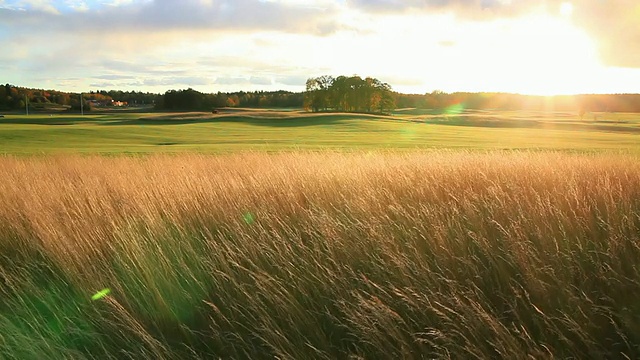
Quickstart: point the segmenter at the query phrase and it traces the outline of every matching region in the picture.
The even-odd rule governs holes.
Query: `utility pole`
[[[29,115],[28,106],[28,97],[25,93],[25,103],[26,113],[27,117]]]
[[[80,97],[81,111],[81,116],[84,116],[83,105],[83,98],[82,93],[80,93]]]

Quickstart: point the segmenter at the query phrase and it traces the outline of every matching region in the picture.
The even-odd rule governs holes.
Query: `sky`
[[[421,94],[437,90],[448,92],[467,91],[507,92],[542,95],[589,93],[640,93],[640,1],[634,0],[206,0],[0,0],[0,82],[20,86],[78,92],[93,90],[131,90],[163,93],[168,90],[192,88],[204,92],[270,90],[303,91],[307,78],[323,75],[372,76],[390,84],[396,91]]]

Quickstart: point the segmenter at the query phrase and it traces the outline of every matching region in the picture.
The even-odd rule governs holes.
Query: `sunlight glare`
[[[511,46],[508,50],[498,55],[510,60],[518,68],[516,72],[519,76],[513,78],[512,88],[521,88],[520,92],[547,95],[582,92],[585,85],[591,81],[590,76],[600,64],[594,42],[583,31],[560,19],[547,16],[538,16],[523,20],[513,28],[507,41]]]
[[[560,14],[564,17],[570,17],[573,13],[573,5],[569,2],[563,2],[560,6]]]

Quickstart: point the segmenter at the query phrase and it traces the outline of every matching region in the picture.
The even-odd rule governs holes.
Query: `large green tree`
[[[315,111],[327,110],[330,106],[331,102],[330,95],[330,90],[336,80],[332,77],[326,75],[315,78],[308,79],[306,83],[306,90],[304,100],[304,108]]]
[[[312,111],[319,111],[331,109],[335,111],[360,112],[386,112],[392,110],[395,106],[394,94],[389,84],[384,83],[377,79],[369,77],[363,79],[359,76],[355,75],[350,77],[344,76],[338,76],[336,79],[329,76],[323,76],[316,78],[307,79],[304,99],[305,109]]]

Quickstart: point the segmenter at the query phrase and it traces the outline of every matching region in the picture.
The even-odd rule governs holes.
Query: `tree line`
[[[395,108],[412,108],[431,109],[438,111],[453,107],[480,110],[520,110],[543,111],[565,111],[580,114],[587,112],[640,112],[640,94],[593,94],[569,96],[537,96],[503,93],[475,93],[463,92],[447,93],[439,91],[423,94],[403,94],[393,91],[389,85],[373,78],[320,76],[320,77],[307,79],[305,92],[273,91],[203,93],[192,89],[180,90],[170,90],[162,94],[144,92],[112,90],[108,91],[102,90],[91,91],[82,95],[84,110],[90,112],[95,104],[109,104],[111,100],[125,102],[132,106],[145,105],[159,110],[192,111],[210,111],[216,108],[227,107],[277,108],[305,108],[311,111],[389,112]],[[0,86],[0,111],[23,110],[28,102],[30,110],[55,111],[79,111],[81,106],[79,93],[27,88],[6,84]]]
[[[503,93],[477,93],[463,92],[447,93],[440,91],[435,91],[425,94],[399,94],[397,98],[397,108],[416,108],[442,110],[456,106],[460,106],[466,109],[485,110],[513,110],[542,111],[566,111],[580,114],[587,112],[640,112],[640,94],[594,94],[574,95],[538,96]]]
[[[365,112],[369,113],[374,112],[382,113],[392,111],[395,107],[396,97],[390,85],[375,78],[368,77],[363,79],[359,76],[353,76],[349,77],[343,76],[334,77],[326,75],[314,78],[309,78],[306,82],[306,88],[303,105],[305,109],[316,112],[321,111],[330,111]]]
[[[233,92],[203,93],[190,88],[183,90],[170,90],[162,94],[146,92],[111,90],[101,90],[91,91],[82,94],[83,107],[86,112],[99,107],[110,106],[114,101],[123,102],[131,106],[152,106],[159,110],[210,111],[215,108],[228,107],[300,108],[303,104],[303,92],[275,91]],[[80,93],[65,92],[53,90],[36,89],[14,86],[10,84],[0,85],[0,110],[24,110],[27,104],[31,110],[55,111],[78,110],[82,107]]]
[[[10,84],[0,85],[0,110],[23,110],[28,103],[30,109],[35,110],[79,110],[81,107],[81,100],[80,93],[65,92],[61,91],[27,88],[14,86]],[[126,91],[120,91],[116,90],[106,91],[92,91],[82,94],[83,107],[89,112],[94,101],[104,104],[109,104],[113,101],[119,101],[126,102],[133,105],[154,105],[160,95],[147,92]]]
[[[298,108],[302,106],[303,94],[286,91],[265,91],[243,92],[245,91],[225,93],[220,92],[216,93],[203,93],[193,89],[189,88],[185,90],[170,90],[160,97],[156,105],[157,109],[172,110],[183,110],[210,111],[217,108],[228,107],[272,108]]]

